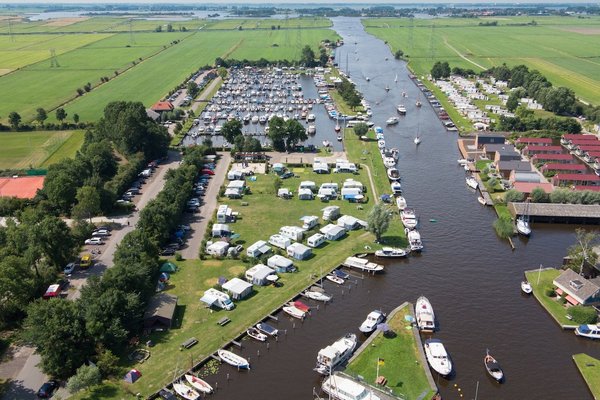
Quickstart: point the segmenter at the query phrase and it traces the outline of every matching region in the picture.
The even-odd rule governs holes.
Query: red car
[[[208,175],[213,175],[215,174],[213,170],[207,169],[203,169],[202,171],[201,169],[201,174]]]

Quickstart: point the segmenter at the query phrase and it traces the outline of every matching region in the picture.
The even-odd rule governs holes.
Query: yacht
[[[396,204],[398,208],[401,212],[403,210],[407,207],[407,203],[406,200],[403,196],[400,196],[396,197]]]
[[[576,335],[593,339],[600,339],[600,324],[592,325],[594,324],[589,324],[585,325],[582,325],[578,326],[575,330]]]
[[[392,181],[397,181],[401,179],[400,174],[398,169],[394,167],[392,167],[387,169],[387,175],[389,180]]]
[[[432,307],[428,299],[424,296],[420,296],[417,300],[415,304],[415,317],[419,330],[424,331],[433,332],[435,329],[435,315],[433,311]]]
[[[468,186],[471,188],[476,190],[478,188],[478,184],[477,180],[473,177],[472,176],[468,176],[465,178],[466,182],[467,186]]]
[[[364,333],[368,333],[372,332],[376,329],[377,325],[384,321],[385,317],[385,314],[378,310],[370,312],[365,320],[358,329]]]
[[[390,126],[391,125],[395,125],[399,123],[399,119],[396,117],[390,117],[390,118],[386,120],[386,125]]]
[[[408,256],[409,253],[405,250],[404,249],[388,247],[383,247],[382,249],[375,251],[375,256],[383,258],[399,258]]]
[[[357,343],[357,335],[350,333],[342,337],[332,344],[320,350],[317,356],[317,364],[314,370],[324,375],[330,375],[335,368],[347,360],[355,350]]]
[[[336,375],[332,375],[323,381],[322,387],[323,391],[329,395],[331,399],[340,400],[380,400],[380,398],[372,392],[372,390],[348,378]]]
[[[407,111],[405,106],[401,104],[397,106],[397,112],[401,115],[406,115],[406,113]]]
[[[404,208],[406,209],[402,210],[400,214],[403,225],[408,229],[412,229],[416,228],[418,221],[415,213],[413,209]]]
[[[406,228],[406,231],[407,237],[411,251],[419,252],[423,249],[423,245],[421,239],[420,233],[415,229],[410,229]]]
[[[437,372],[444,377],[446,377],[451,374],[452,370],[452,363],[448,354],[442,342],[438,339],[427,339],[424,346],[426,357],[429,364],[432,369]]]

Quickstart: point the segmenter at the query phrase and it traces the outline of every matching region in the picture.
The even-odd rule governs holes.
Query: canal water
[[[434,377],[444,399],[459,399],[458,385],[465,399],[473,399],[479,381],[478,399],[545,399],[549,398],[592,399],[571,358],[572,354],[584,352],[600,359],[600,343],[576,337],[572,331],[562,331],[533,297],[525,297],[519,292],[523,271],[560,264],[569,246],[575,242],[574,226],[533,224],[533,236],[528,241],[516,240],[516,250],[512,252],[506,241],[499,240],[493,231],[494,211],[478,204],[475,193],[466,188],[463,169],[457,165],[458,153],[455,134],[446,132],[432,108],[424,100],[421,110],[414,106],[419,90],[410,80],[405,63],[396,60],[383,42],[365,33],[358,19],[334,18],[334,28],[344,39],[345,45],[338,49],[337,58],[345,71],[347,54],[349,74],[372,107],[376,125],[385,126],[385,119],[396,115],[396,104],[405,103],[408,112],[394,128],[385,128],[387,146],[400,148],[399,167],[408,204],[418,212],[425,249],[422,254],[402,261],[388,263],[385,275],[363,278],[357,277],[342,287],[325,284],[326,289],[334,295],[333,303],[314,311],[304,322],[292,321],[282,315],[275,326],[288,332],[279,341],[266,344],[244,341],[244,348],[235,352],[251,359],[252,371],[239,372],[224,364],[217,375],[206,379],[211,383],[218,382],[219,389],[213,397],[217,399],[310,399],[314,389],[320,386],[320,378],[313,370],[317,352],[347,332],[358,332],[358,326],[372,309],[381,309],[388,312],[405,301],[413,302],[422,294],[429,298],[436,313],[440,329],[432,335],[443,341],[454,362],[455,374],[450,380]],[[506,374],[506,382],[500,386],[489,379],[482,362],[487,348],[499,360]],[[417,148],[412,141],[418,131],[423,142]]]

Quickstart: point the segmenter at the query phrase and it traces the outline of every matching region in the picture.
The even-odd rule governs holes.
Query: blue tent
[[[136,369],[132,369],[125,375],[124,380],[129,383],[133,383],[139,379],[142,375],[141,372]]]

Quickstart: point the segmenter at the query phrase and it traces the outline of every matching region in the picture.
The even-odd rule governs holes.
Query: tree
[[[237,119],[233,119],[225,122],[222,127],[221,134],[229,143],[233,144],[238,136],[242,136],[242,128],[243,126],[241,121]]]
[[[223,79],[225,79],[227,77],[228,73],[227,68],[223,67],[219,67],[218,70],[218,75]]]
[[[433,79],[437,79],[446,78],[450,76],[450,72],[451,72],[448,62],[444,61],[444,62],[437,61],[433,66],[431,70],[431,75]]]
[[[268,123],[269,127],[268,138],[272,141],[274,150],[279,151],[285,151],[286,126],[283,118],[275,116]]]
[[[72,394],[76,393],[82,390],[85,390],[93,386],[100,384],[102,378],[100,370],[98,367],[91,365],[83,365],[78,368],[76,374],[69,379],[67,383],[67,390]]]
[[[8,117],[9,121],[10,124],[13,129],[16,130],[18,129],[21,121],[21,116],[16,112],[14,111],[10,113]]]
[[[553,112],[557,114],[569,114],[573,113],[576,101],[575,93],[571,89],[564,87],[559,87],[557,88],[552,88],[546,93],[544,101],[542,103],[545,109],[549,111]]]
[[[168,23],[170,24],[167,24],[167,32],[173,32],[174,30],[172,24]]]
[[[154,31],[159,33],[162,32],[162,25],[158,25],[155,29]]]
[[[366,135],[369,129],[367,124],[362,122],[357,124],[356,124],[353,129],[354,133],[358,136],[360,137]]]
[[[3,257],[0,261],[0,291],[3,295],[3,300],[0,304],[0,327],[3,327],[10,323],[21,319],[26,307],[35,295],[36,287],[34,276],[28,262],[22,257],[11,255]]]
[[[579,228],[575,230],[577,243],[569,248],[568,252],[569,260],[566,266],[578,273],[582,273],[585,266],[592,267],[597,264],[599,256],[593,249],[598,242],[599,234],[593,231],[587,231],[584,229]]]
[[[495,221],[493,225],[498,236],[503,239],[507,239],[514,234],[514,229],[512,221],[510,217],[503,216]]]
[[[78,124],[80,119],[79,115],[76,113],[74,113],[73,116],[73,120],[75,124]]]
[[[311,47],[309,45],[305,45],[301,52],[300,63],[300,64],[305,66],[308,67],[313,67],[315,63],[315,54]]]
[[[531,198],[532,202],[537,203],[545,203],[549,202],[549,195],[541,188],[537,187],[532,190],[531,194]]]
[[[306,130],[298,120],[294,119],[290,119],[285,123],[286,143],[286,147],[287,151],[292,151],[298,143],[302,142],[308,139],[308,134],[307,136]]]
[[[188,95],[194,98],[196,97],[199,91],[198,85],[193,81],[189,81],[186,86],[187,91]]]
[[[114,376],[118,376],[121,369],[118,364],[119,364],[119,358],[113,354],[110,350],[104,350],[99,351],[98,358],[96,364],[100,371],[103,377],[108,378]]]
[[[67,115],[66,111],[62,108],[57,108],[56,111],[56,119],[60,121],[61,123],[65,118],[66,120]]]
[[[595,324],[598,319],[598,313],[594,308],[590,306],[577,305],[570,308],[568,312],[571,316],[574,323],[579,324]]]
[[[371,210],[368,215],[367,221],[368,225],[367,230],[375,235],[377,242],[380,242],[383,234],[388,230],[391,217],[390,213],[387,208],[383,203],[377,203]]]
[[[91,186],[83,186],[77,190],[76,198],[78,203],[73,207],[73,211],[72,213],[74,217],[79,219],[88,218],[90,222],[92,217],[100,213],[101,205],[100,195],[97,189]]]
[[[521,202],[525,199],[524,193],[521,192],[513,189],[510,190],[505,193],[505,203],[514,202]]]
[[[38,108],[37,107],[35,119],[42,127],[44,123],[44,121],[48,118],[47,113],[44,108],[40,108],[42,107]]]
[[[401,58],[404,56],[404,52],[400,49],[399,49],[394,53],[394,58],[397,60],[403,59]]]
[[[525,94],[523,89],[516,89],[511,92],[507,100],[506,104],[507,108],[510,112],[514,112],[520,104],[520,99],[525,96],[522,96]]]

